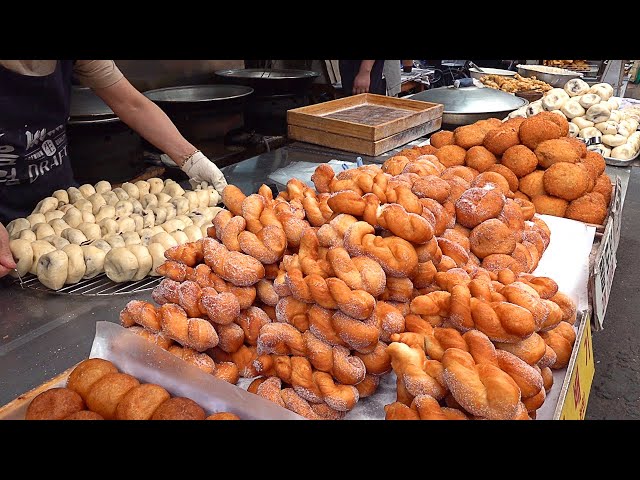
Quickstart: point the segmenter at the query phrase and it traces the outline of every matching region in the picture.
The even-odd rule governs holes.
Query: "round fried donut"
[[[595,192],[590,192],[572,201],[567,208],[564,217],[592,224],[602,225],[603,224],[607,214],[607,205],[602,194]]]
[[[430,144],[437,149],[439,149],[447,145],[455,145],[454,137],[454,133],[452,131],[442,130],[431,135],[430,140]]]
[[[501,159],[501,163],[515,174],[516,177],[521,178],[533,172],[537,168],[538,160],[534,152],[524,145],[514,145],[504,152]]]
[[[457,165],[459,166],[448,167],[441,173],[440,178],[446,181],[456,176],[463,178],[467,182],[471,182],[478,176],[479,172],[476,170],[467,166],[461,166]]]
[[[469,234],[465,235],[462,231],[454,229],[446,229],[441,236],[444,238],[449,240],[458,244],[464,248],[464,250],[469,251],[471,247],[470,241]]]
[[[430,144],[429,144],[418,147],[413,147],[420,151],[421,155],[435,155],[435,153],[438,149],[439,148]]]
[[[211,415],[205,418],[205,420],[239,420],[241,419],[237,415],[230,412],[219,412]]]
[[[466,191],[470,188],[470,184],[461,177],[455,176],[446,181],[450,186],[450,191],[449,196],[446,203],[451,202],[455,203],[461,196]]]
[[[465,161],[466,151],[465,149],[457,145],[446,145],[441,148],[439,148],[435,155],[438,159],[445,167],[449,167],[457,165],[464,165]]]
[[[488,168],[486,172],[494,172],[499,174],[503,176],[507,180],[509,187],[510,191],[514,192],[518,190],[519,182],[518,178],[510,169],[505,166],[500,164],[496,164]]]
[[[584,158],[588,151],[585,143],[577,138],[569,137],[561,137],[559,140],[563,141],[571,145],[576,151],[580,158]]]
[[[496,218],[501,212],[505,203],[505,197],[498,189],[480,188],[471,188],[465,191],[455,204],[457,222],[468,228],[474,228],[482,222],[491,218]]]
[[[518,240],[519,242],[525,229],[524,217],[520,207],[513,199],[507,199],[502,211],[498,217],[499,220],[509,227],[514,234],[517,242]]]
[[[514,197],[514,201],[520,208],[522,215],[524,221],[529,220],[533,217],[536,212],[535,205],[531,201],[518,197]]]
[[[506,196],[510,196],[511,192],[509,183],[505,177],[499,173],[490,171],[485,171],[477,176],[471,184],[471,187],[477,187],[482,188],[489,184],[493,184],[495,186]]]
[[[478,145],[470,148],[466,153],[465,160],[465,164],[481,173],[497,163],[497,157],[482,145]]]
[[[518,200],[519,199],[525,201],[530,201],[529,197],[524,193],[522,191],[518,190],[517,192],[514,192],[514,200]]]
[[[550,121],[555,124],[559,128],[561,137],[567,137],[569,133],[569,123],[567,119],[562,116],[555,113],[545,111],[537,114],[536,117]]]
[[[525,119],[521,124],[519,128],[519,134],[520,142],[532,150],[535,150],[539,144],[546,140],[559,138],[563,135],[560,127],[552,121],[543,117],[539,117],[538,115]]]
[[[485,136],[487,132],[482,126],[475,124],[457,127],[453,132],[455,144],[464,149],[469,149],[472,147],[482,145]]]
[[[510,119],[509,119],[504,122],[504,125],[514,126],[517,130],[525,119],[525,117],[514,117]]]
[[[97,413],[93,412],[89,410],[82,410],[64,418],[64,420],[105,420],[102,416]]]
[[[391,175],[399,175],[410,161],[408,157],[404,155],[398,155],[392,157],[385,161],[382,167],[383,172],[387,173]]]
[[[155,411],[151,419],[154,420],[204,420],[206,416],[205,411],[197,403],[190,399],[185,397],[173,397],[162,403]]]
[[[599,153],[594,151],[588,151],[584,157],[581,162],[589,171],[594,179],[596,179],[605,172],[606,167],[606,163],[603,156]]]
[[[479,258],[482,259],[492,254],[503,254],[510,255],[515,248],[516,240],[514,233],[506,224],[497,219],[490,219],[481,223],[472,230],[469,239],[471,251]]]
[[[537,195],[531,200],[535,207],[535,211],[540,214],[546,214],[560,217],[564,217],[568,205],[568,201],[560,198],[548,195]]]
[[[105,375],[111,373],[118,373],[118,369],[109,361],[98,358],[94,358],[85,360],[78,364],[68,377],[66,387],[78,393],[86,401],[87,395],[92,386]]]
[[[531,173],[520,179],[519,186],[520,191],[527,195],[530,199],[538,195],[542,195],[546,194],[544,187],[543,176],[544,178],[544,170],[536,170]]]
[[[122,373],[109,373],[105,375],[92,386],[87,395],[86,402],[88,408],[104,417],[107,420],[115,419],[117,405],[122,399],[128,391],[141,384],[138,380],[130,375]]]
[[[552,195],[562,198],[569,201],[577,199],[587,191],[589,184],[589,174],[585,168],[579,165],[564,162],[554,164],[544,172],[543,181],[545,191]]]
[[[85,409],[84,401],[78,393],[67,388],[52,388],[36,396],[31,402],[27,408],[25,420],[61,420],[69,416]]]
[[[160,405],[171,397],[169,393],[162,387],[156,384],[146,383],[133,388],[127,392],[117,406],[116,411],[116,420],[149,420]]]
[[[567,295],[561,292],[557,292],[550,300],[555,303],[559,306],[562,312],[562,320],[572,325],[575,323],[577,311],[575,302]]]
[[[564,162],[569,163],[577,163],[580,159],[580,155],[576,148],[568,142],[562,139],[550,139],[540,143],[535,150],[535,154],[541,167],[545,169],[556,163]]]
[[[510,125],[503,125],[488,132],[483,141],[483,145],[491,152],[496,155],[501,155],[509,148],[520,143],[520,139],[518,133],[518,128]]]
[[[600,193],[604,198],[607,207],[610,203],[612,194],[612,185],[610,177],[606,173],[602,173],[597,179],[594,185],[592,192]]]

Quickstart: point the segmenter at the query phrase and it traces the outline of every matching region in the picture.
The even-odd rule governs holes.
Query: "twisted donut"
[[[388,373],[391,369],[391,359],[386,350],[387,345],[379,341],[378,343],[373,351],[366,354],[355,352],[354,355],[362,360],[366,369],[367,374],[376,376]]]
[[[330,264],[335,277],[343,281],[351,290],[362,290],[376,297],[384,292],[386,284],[386,276],[383,269],[378,263],[371,259],[363,256],[357,257],[350,257],[349,253],[343,248],[339,247],[332,247],[327,253],[327,260]]]
[[[367,374],[364,380],[356,385],[355,386],[359,394],[359,398],[365,398],[370,396],[374,394],[379,386],[380,380],[380,376],[369,374]],[[322,407],[322,404],[317,405]]]
[[[193,267],[202,262],[204,256],[202,239],[192,242],[190,242],[180,245],[175,246],[165,250],[164,255],[166,259],[182,263],[190,267]]]
[[[509,343],[495,342],[496,348],[510,352],[530,365],[537,365],[545,355],[547,348],[546,344],[543,338],[535,332],[532,335],[515,343]]]
[[[379,297],[380,300],[388,300],[402,302],[410,302],[413,296],[414,286],[413,282],[407,278],[388,277],[386,280],[385,289]],[[420,264],[418,264],[418,269],[420,269]]]
[[[310,318],[311,314],[310,310],[316,306],[311,306],[307,303],[298,300],[292,296],[280,298],[275,309],[276,320],[279,322],[291,325],[301,332],[304,332],[310,328]]]
[[[333,216],[333,212],[328,204],[328,200],[330,197],[330,193],[320,193],[317,197],[307,196],[302,199],[302,204],[306,214],[306,218],[313,227],[319,227],[329,222]]]
[[[209,351],[210,355],[218,362],[230,362],[236,365],[239,373],[243,378],[254,378],[258,373],[255,367],[254,363],[258,356],[256,348],[244,345],[242,345],[238,350],[232,353],[228,353],[217,347]]]
[[[242,215],[242,203],[246,197],[239,188],[234,185],[228,185],[223,189],[222,196],[222,200],[224,204],[233,215]]]
[[[411,302],[410,307],[412,313],[421,316],[421,318],[433,326],[440,326],[449,315],[452,295],[446,291],[437,291],[415,297]]]
[[[253,306],[240,312],[236,322],[242,329],[244,333],[244,340],[247,345],[256,347],[261,327],[271,322],[271,320],[263,310],[257,307]]]
[[[147,329],[137,325],[132,325],[134,326],[127,327],[129,331],[138,335],[144,338],[154,344],[167,351],[174,343],[173,341],[162,334],[162,332],[157,332],[155,333],[148,330]]]
[[[331,318],[332,333],[335,335],[351,349],[364,354],[374,351],[378,343],[380,336],[380,327],[372,322],[363,322],[338,311]]]
[[[289,388],[282,389],[282,381],[277,377],[271,377],[267,378],[263,377],[257,379],[252,382],[248,389],[249,392],[254,393],[262,397],[294,412],[310,420],[318,420],[329,417],[332,414],[328,411],[319,410],[323,415],[318,414],[310,404],[296,393],[293,389]],[[335,419],[341,418],[340,412],[336,412]]]
[[[192,348],[199,352],[215,347],[219,341],[218,335],[213,327],[208,321],[198,318],[188,318],[184,309],[176,304],[167,303],[163,305],[159,308],[159,312],[162,329],[163,334],[168,337],[186,347]]]
[[[214,272],[225,280],[230,282],[237,286],[250,286],[258,282],[266,274],[263,266],[259,261],[252,257],[238,252],[229,251],[226,247],[210,237],[203,239],[204,257],[205,262]]]
[[[333,317],[335,312],[331,310],[325,309],[317,305],[310,306],[302,302],[298,302],[292,297],[288,297],[306,307],[304,311],[307,328],[318,338],[324,342],[334,346],[348,346],[348,344],[341,339],[338,332],[333,328]],[[288,321],[286,323],[294,324]],[[305,331],[297,327],[301,331]]]
[[[161,319],[155,306],[149,302],[136,300],[129,301],[119,315],[121,325],[126,328],[132,327],[137,324],[140,325],[152,333],[156,333],[160,332],[162,328]]]
[[[577,316],[577,311],[576,306],[572,299],[567,295],[561,292],[559,292],[550,298],[551,301],[557,304],[560,308],[562,312],[562,321],[566,322],[572,325],[575,323]]]
[[[429,395],[419,395],[412,400],[410,408],[402,403],[396,402],[385,406],[385,420],[468,420],[467,416],[461,411],[457,409],[445,407],[441,407],[437,400]]]
[[[324,247],[343,246],[344,235],[350,226],[357,222],[357,219],[351,215],[343,214],[337,214],[329,223],[322,226],[318,229],[317,236],[320,245]]]
[[[392,367],[399,381],[401,381],[409,394],[415,396],[423,394],[428,394],[438,399],[443,399],[447,392],[442,375],[443,371],[442,366],[439,362],[432,360],[427,360],[424,351],[419,348],[413,348],[403,343],[393,342],[387,348],[387,353],[391,358]]]
[[[548,366],[552,369],[560,369],[566,367],[569,363],[576,337],[574,329],[568,322],[560,322],[555,328],[546,332],[541,332],[540,335],[546,344],[553,350],[556,355],[556,362]]]
[[[275,211],[275,202],[269,202],[264,196],[257,194],[253,194],[243,199],[240,215],[246,220],[246,230],[256,234],[263,228],[270,225],[283,229],[283,225],[277,217]]]
[[[405,328],[405,318],[399,310],[389,303],[382,301],[378,301],[371,316],[367,321],[367,323],[378,327],[380,334],[380,339],[384,342],[388,342],[393,334],[404,332]]]
[[[281,224],[286,236],[287,244],[291,247],[296,248],[299,246],[301,238],[305,230],[310,227],[310,223],[303,219],[305,212],[301,204],[301,208],[303,218],[300,218],[289,203],[285,202],[278,202],[274,208],[274,211],[277,219]]]
[[[195,366],[206,373],[211,374],[219,378],[216,374],[220,366],[215,364],[214,360],[205,353],[201,353],[187,347],[182,347],[178,345],[173,345],[168,348],[168,352]]]

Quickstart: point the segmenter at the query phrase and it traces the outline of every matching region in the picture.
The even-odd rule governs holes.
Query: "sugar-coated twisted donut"
[[[203,241],[205,263],[219,276],[237,286],[250,286],[258,282],[265,274],[264,266],[259,261],[252,257],[238,252],[229,251],[224,245],[207,236]]]
[[[576,334],[573,326],[566,322],[561,322],[553,329],[545,332],[541,332],[540,335],[549,348],[553,350],[556,355],[556,361],[552,364],[548,366],[552,369],[560,369],[565,367],[568,365],[576,338]]]
[[[162,326],[162,332],[168,337],[184,346],[191,348],[199,352],[215,347],[219,340],[216,332],[212,325],[206,320],[199,318],[188,318],[186,312],[180,305],[169,303],[160,306],[159,311],[160,319]]]
[[[143,337],[147,340],[165,350],[167,350],[175,343],[171,339],[167,337],[161,332],[153,332],[145,328],[138,325],[134,325],[125,328],[129,331]]]
[[[344,236],[349,227],[358,221],[354,216],[345,214],[339,214],[330,220],[330,222],[320,227],[317,232],[319,244],[324,247],[343,246]]]
[[[261,328],[272,321],[265,312],[260,307],[252,306],[247,309],[242,311],[237,318],[236,323],[241,327],[244,332],[244,340],[247,345],[252,346],[256,346]]]
[[[165,250],[164,255],[166,259],[176,261],[184,264],[190,267],[193,267],[202,262],[204,256],[202,239],[194,242],[190,242],[175,246]]]
[[[244,378],[254,378],[258,373],[253,362],[258,358],[256,347],[243,345],[239,349],[232,353],[226,352],[218,347],[211,349],[208,352],[216,362],[230,362],[236,365],[240,376]]]
[[[240,189],[234,185],[228,185],[223,189],[222,196],[222,200],[224,204],[233,215],[242,215],[242,203],[246,197]]]
[[[345,249],[340,247],[333,247],[328,250],[327,255],[327,260],[331,265],[334,276],[345,282],[350,289],[355,290],[363,290],[375,297],[379,296],[384,291],[386,284],[386,276],[381,266],[373,260],[367,257],[361,256],[351,257]]]
[[[441,407],[438,401],[430,395],[419,395],[414,398],[409,408],[401,402],[397,402],[385,406],[385,420],[467,420],[468,418],[463,412],[457,409],[446,407]]]
[[[405,389],[413,396],[424,394],[428,394],[438,399],[443,399],[447,392],[447,388],[444,383],[442,366],[439,361],[431,360],[427,360],[423,349],[398,342],[393,342],[387,347],[386,352],[391,358],[392,367],[399,381],[403,383]]]
[[[174,345],[168,348],[168,352],[195,366],[206,373],[215,375],[218,366],[215,364],[214,360],[205,353],[201,353],[187,347],[182,347],[178,345]]]

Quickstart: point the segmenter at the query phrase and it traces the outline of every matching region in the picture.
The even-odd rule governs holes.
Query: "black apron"
[[[339,67],[341,78],[342,91],[344,96],[349,96],[353,95],[353,83],[359,71],[362,60],[339,60]],[[370,73],[370,82],[369,93],[382,95],[386,95],[386,84],[383,78],[383,74],[384,60],[375,60],[375,62]]]
[[[22,75],[0,66],[0,222],[5,224],[15,218],[29,215],[38,202],[55,191],[77,185],[74,179],[68,155],[66,125],[69,115],[73,60],[58,60],[54,72],[45,76],[34,76]]]

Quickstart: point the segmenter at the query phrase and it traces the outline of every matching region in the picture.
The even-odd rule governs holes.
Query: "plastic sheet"
[[[291,178],[296,178],[304,182],[310,187],[314,187],[311,177],[320,164],[311,162],[292,162],[286,166],[275,171],[269,174],[268,178],[282,185],[286,185]],[[344,166],[348,168],[355,168],[357,163],[337,160],[333,159],[327,163],[334,171],[337,174],[346,169]]]

